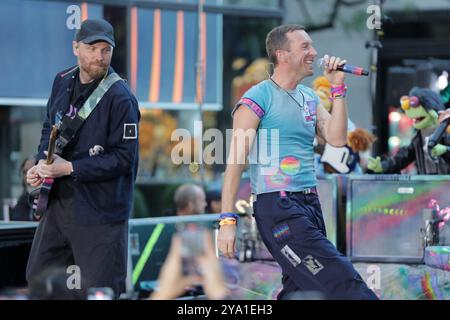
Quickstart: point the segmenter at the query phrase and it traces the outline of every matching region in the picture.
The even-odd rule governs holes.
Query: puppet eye
[[[418,97],[414,96],[411,96],[409,100],[409,102],[410,106],[414,108],[415,107],[419,106],[419,101]]]
[[[404,110],[408,110],[410,107],[410,100],[408,96],[402,96],[400,99],[401,108]]]

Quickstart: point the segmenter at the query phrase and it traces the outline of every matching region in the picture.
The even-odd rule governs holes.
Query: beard
[[[94,79],[98,79],[102,77],[107,73],[109,65],[101,63],[91,63],[87,65],[80,65],[80,68],[92,78]]]

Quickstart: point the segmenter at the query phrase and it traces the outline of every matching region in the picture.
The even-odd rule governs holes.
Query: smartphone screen
[[[182,258],[183,274],[186,275],[201,275],[201,271],[196,260],[200,256],[204,254],[204,249],[205,233],[208,231],[203,227],[196,224],[183,224],[178,226],[177,225],[178,232],[177,232],[181,239],[182,245],[181,254]]]

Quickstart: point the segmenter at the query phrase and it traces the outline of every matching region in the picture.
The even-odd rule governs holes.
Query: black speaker
[[[415,86],[425,88],[429,88],[433,77],[433,70],[431,65],[424,63],[424,64],[414,67],[393,66],[388,68],[386,83],[386,88],[385,95],[387,106],[400,107],[400,97],[408,94],[411,88]]]
[[[18,223],[12,222],[8,223],[4,222],[0,222],[0,288],[22,287],[26,286],[25,271],[35,231],[37,224],[33,223]]]

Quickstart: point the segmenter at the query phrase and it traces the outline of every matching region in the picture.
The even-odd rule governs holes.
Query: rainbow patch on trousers
[[[290,236],[290,229],[288,224],[287,223],[283,223],[274,227],[272,230],[274,237],[277,241],[287,240]]]

